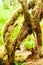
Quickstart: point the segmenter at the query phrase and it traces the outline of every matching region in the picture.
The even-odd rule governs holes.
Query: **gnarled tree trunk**
[[[41,19],[43,18],[43,0],[37,0],[39,1],[35,0],[30,1],[32,0],[29,1],[31,2],[27,3],[27,0],[19,0],[20,4],[21,2],[22,8],[20,9],[15,13],[14,14],[12,18],[10,20],[5,26],[3,34],[4,42],[6,42],[6,46],[8,58],[6,61],[6,64],[6,65],[10,65],[14,60],[15,50],[16,50],[16,46],[19,46],[21,44],[19,43],[23,41],[23,39],[24,39],[28,36],[26,35],[33,33],[34,35],[34,31],[36,33],[37,41],[36,47],[34,52],[32,51],[33,56],[35,54],[41,55],[39,54],[41,54],[42,42],[42,36],[40,24],[39,24]],[[23,16],[24,14],[24,20],[23,25],[17,37],[14,41],[15,42],[12,42],[10,41],[9,37],[11,33],[8,29],[9,29],[10,25],[12,27],[14,24],[16,20],[20,14],[20,12]],[[9,47],[10,43],[12,43],[13,48],[11,54],[9,51]],[[29,10],[31,10],[32,8],[32,12],[30,14]],[[17,24],[13,27],[15,28],[18,24]],[[9,64],[7,64],[8,63],[9,61]],[[38,46],[37,47],[37,45],[38,45]],[[40,51],[40,52],[39,53],[39,51]]]

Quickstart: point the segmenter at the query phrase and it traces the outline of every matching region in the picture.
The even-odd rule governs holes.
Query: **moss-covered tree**
[[[25,39],[27,37],[27,35],[33,33],[34,36],[35,36],[35,33],[36,33],[36,39],[37,39],[37,43],[36,43],[36,46],[35,49],[32,49],[32,56],[31,57],[34,57],[36,59],[36,58],[39,58],[41,56],[41,50],[43,50],[41,49],[42,48],[42,32],[41,32],[40,21],[41,21],[41,19],[43,18],[43,0],[38,0],[38,1],[37,0],[30,0],[30,2],[27,2],[27,0],[19,0],[20,3],[21,3],[22,6],[22,8],[19,9],[18,11],[16,11],[16,13],[14,13],[10,20],[6,24],[3,31],[3,38],[5,43],[6,43],[7,56],[8,55],[8,58],[5,63],[6,65],[9,65],[13,63],[14,60],[14,54],[15,54],[16,47],[18,46],[18,48],[21,42],[23,41],[23,39]],[[14,41],[14,42],[11,42],[11,40],[9,38],[11,34],[12,29],[11,31],[9,29],[11,29],[12,27],[15,28],[18,25],[18,23],[14,26],[15,21],[16,21],[19,15],[21,14],[21,15],[24,15],[24,21],[20,31],[16,38]],[[11,52],[9,51],[9,45],[12,44],[12,51]],[[31,10],[31,13],[29,12]],[[34,32],[36,32],[34,33]],[[8,62],[9,62],[9,63]],[[8,63],[8,64],[7,64]]]

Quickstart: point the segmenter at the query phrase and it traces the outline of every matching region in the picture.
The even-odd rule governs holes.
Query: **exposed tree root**
[[[43,65],[43,58],[41,58],[37,60],[33,60],[26,62],[26,64],[24,65]]]

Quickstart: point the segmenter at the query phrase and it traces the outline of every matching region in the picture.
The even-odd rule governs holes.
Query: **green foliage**
[[[26,48],[31,49],[35,47],[35,43],[33,35],[29,35],[22,43]]]
[[[19,63],[15,61],[14,60],[14,65],[25,65],[25,63],[23,62]]]
[[[3,3],[1,7],[0,5],[0,44],[3,44],[2,36],[2,32],[4,24],[6,23],[12,14],[14,10],[15,8],[16,10],[16,5],[14,9],[14,6],[10,6],[10,0],[2,0],[2,4]],[[15,1],[16,0],[14,0],[14,1]],[[18,6],[17,5],[17,7],[18,7]]]
[[[40,23],[40,24],[43,29],[43,18]]]
[[[10,7],[10,1],[8,0],[2,0],[4,9],[9,9]]]

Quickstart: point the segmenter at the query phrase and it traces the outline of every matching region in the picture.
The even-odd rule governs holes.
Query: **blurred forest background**
[[[4,44],[3,43],[2,36],[2,32],[4,24],[5,24],[12,15],[14,11],[18,8],[19,8],[19,4],[17,0],[0,0],[0,45]]]
[[[15,9],[16,10],[20,7],[22,6],[18,3],[18,0],[0,0],[0,51],[2,49],[4,48],[2,48],[4,43],[3,40],[2,33],[4,26],[4,25],[12,15],[13,13],[14,11],[15,13]],[[22,42],[22,43],[29,48],[32,48],[35,44],[35,42],[33,40],[33,35],[29,36],[28,36],[25,41]],[[12,40],[15,36],[16,37],[17,34],[20,29],[20,27],[21,26],[17,27],[15,31],[13,33],[11,37]],[[42,29],[42,38],[43,36],[43,19],[40,24]],[[21,24],[20,25],[22,25],[22,19],[21,17],[19,21],[17,21]],[[24,43],[25,43],[26,44],[24,44]],[[30,44],[29,45],[29,43],[30,43]]]

